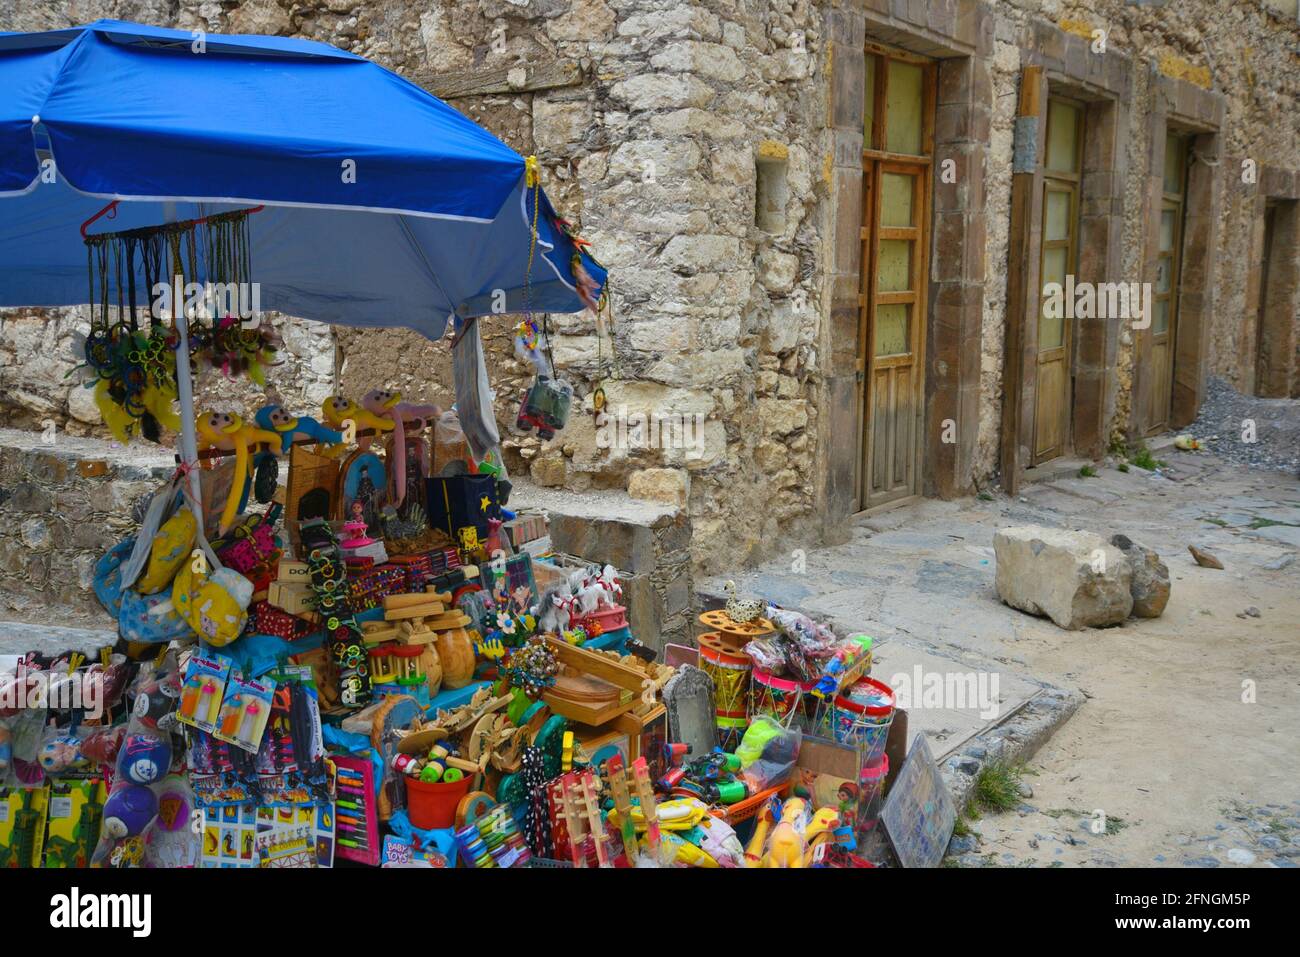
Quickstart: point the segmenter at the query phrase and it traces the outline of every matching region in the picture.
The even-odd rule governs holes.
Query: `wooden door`
[[[1164,187],[1159,219],[1156,273],[1153,294],[1150,350],[1148,360],[1149,389],[1146,434],[1156,434],[1167,429],[1171,410],[1176,336],[1184,203],[1185,162],[1187,143],[1186,138],[1170,133],[1166,140]]]
[[[858,507],[866,510],[915,496],[920,490],[924,383],[923,362],[928,263],[934,72],[931,62],[869,46],[864,162],[863,250],[859,332],[859,371],[862,432]]]
[[[1058,284],[1064,293],[1070,288],[1066,278],[1077,273],[1077,244],[1084,113],[1082,105],[1054,97],[1049,100],[1044,166],[1040,266],[1040,296],[1036,360],[1034,438],[1031,466],[1062,456],[1069,447],[1072,400],[1072,323],[1065,308],[1048,308],[1049,297],[1046,292],[1050,284]]]

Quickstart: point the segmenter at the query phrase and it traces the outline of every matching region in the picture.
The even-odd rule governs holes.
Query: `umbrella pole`
[[[193,387],[189,358],[188,323],[182,303],[183,279],[179,275],[174,277],[173,314],[174,325],[178,335],[176,370],[177,394],[181,415],[180,458],[189,492],[187,498],[201,531],[204,520],[202,508],[200,477],[198,473],[198,460]]]

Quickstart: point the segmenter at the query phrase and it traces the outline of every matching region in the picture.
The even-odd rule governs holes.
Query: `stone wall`
[[[50,624],[73,624],[79,619],[100,626],[113,625],[92,593],[93,567],[101,556],[136,528],[131,512],[137,500],[153,492],[171,471],[171,456],[149,451],[144,445],[125,450],[101,440],[73,438],[56,434],[48,444],[40,434],[0,428],[0,510],[5,520],[0,525],[0,617]],[[58,608],[58,622],[49,622],[50,608]]]
[[[851,231],[852,207],[836,189],[835,172],[855,162],[832,127],[833,30],[842,13],[883,24],[901,36],[930,37],[935,23],[991,38],[969,45],[990,82],[974,83],[969,116],[989,116],[988,131],[968,139],[967,155],[982,171],[983,302],[962,359],[972,364],[975,416],[961,418],[965,446],[939,488],[952,495],[997,481],[1002,420],[1013,117],[1021,68],[1043,52],[1043,27],[1078,38],[1103,29],[1108,47],[1130,60],[1128,111],[1116,133],[1123,151],[1118,280],[1139,280],[1147,260],[1143,207],[1152,170],[1151,113],[1160,77],[1211,87],[1224,98],[1214,263],[1216,299],[1204,346],[1206,367],[1242,388],[1252,386],[1255,335],[1250,265],[1258,256],[1261,193],[1239,182],[1243,158],[1274,168],[1279,190],[1294,189],[1300,151],[1298,25],[1258,2],[1075,0],[692,0],[446,0],[181,2],[82,2],[74,10],[46,1],[0,0],[0,28],[46,29],[105,15],[215,30],[280,33],[327,41],[375,59],[438,93],[524,154],[538,155],[549,194],[612,270],[613,344],[589,316],[551,317],[555,361],[581,397],[568,429],[549,442],[511,432],[512,417],[532,371],[512,353],[513,316],[483,325],[509,467],[543,485],[575,490],[622,489],[667,502],[684,501],[693,529],[691,553],[694,565],[712,571],[815,540],[845,518],[822,479],[835,447],[857,442],[845,426],[844,393],[827,387],[840,332],[833,322],[835,223]],[[338,369],[327,339],[303,339],[282,380],[312,379],[285,398],[313,406],[331,378],[349,395],[383,384],[445,402],[450,400],[448,348],[399,331],[337,331]],[[70,320],[62,315],[47,329],[0,333],[0,356],[10,340],[32,343],[0,400],[9,421],[29,425],[50,414],[77,430],[89,424],[84,396],[72,397],[60,379]],[[703,415],[702,450],[600,448],[589,393],[602,382],[611,410]],[[1135,338],[1120,329],[1106,407],[1110,432],[1131,433]]]

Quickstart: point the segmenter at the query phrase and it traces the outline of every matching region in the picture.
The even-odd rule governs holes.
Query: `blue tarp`
[[[525,160],[487,131],[412,83],[369,61],[324,44],[276,37],[208,35],[102,20],[88,26],[36,34],[0,33],[0,306],[70,306],[87,301],[86,252],[79,226],[112,199],[123,200],[114,219],[99,219],[90,233],[185,220],[228,209],[266,205],[249,219],[253,277],[261,286],[261,308],[338,324],[410,327],[437,339],[449,318],[522,311],[534,193],[525,186]],[[572,241],[551,221],[555,213],[542,192],[538,257],[531,270],[533,309],[568,313],[585,307],[575,290]],[[583,267],[603,287],[606,271],[584,254]]]

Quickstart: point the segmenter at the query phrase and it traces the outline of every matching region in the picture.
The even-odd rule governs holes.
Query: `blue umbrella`
[[[579,310],[600,296],[606,272],[563,231],[544,192],[530,187],[529,163],[491,134],[416,85],[367,60],[324,44],[277,37],[209,35],[103,20],[82,27],[34,34],[0,33],[0,306],[63,306],[86,302],[86,253],[80,227],[116,199],[120,204],[88,228],[91,233],[202,218],[229,209],[265,207],[248,219],[253,279],[259,282],[262,308],[343,325],[410,327],[436,340],[449,320],[501,312]]]
[[[86,235],[203,220],[225,211],[257,209],[246,221],[250,271],[262,308],[347,326],[408,327],[437,340],[452,320],[463,330],[469,319],[495,312],[571,312],[596,305],[607,273],[573,241],[540,188],[535,165],[437,98],[364,58],[319,43],[275,37],[207,35],[102,19],[86,26],[40,33],[0,33],[0,306],[52,307],[88,302]],[[454,350],[457,394],[466,431],[479,454],[496,444],[477,329]],[[176,373],[185,463],[197,461],[189,364],[180,361]],[[175,316],[182,354],[188,353],[184,312]],[[191,505],[198,510],[197,473],[190,472]]]

